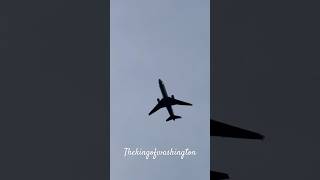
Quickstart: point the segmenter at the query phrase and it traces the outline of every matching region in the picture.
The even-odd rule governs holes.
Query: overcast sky
[[[111,92],[111,180],[126,180],[139,179],[143,180],[184,179],[190,180],[199,179],[209,179],[210,159],[210,140],[209,133],[210,105],[210,18],[209,0],[111,0],[111,66],[110,73],[111,82],[110,86]],[[187,157],[182,160],[177,157],[159,157],[155,160],[146,160],[141,157],[123,157],[125,147],[136,148],[142,148],[148,150],[155,148],[166,150],[172,148],[183,149],[187,148],[197,151],[197,155]],[[183,117],[175,121],[165,122],[169,115],[166,109],[161,109],[151,116],[147,115],[157,103],[156,99],[162,97],[158,84],[159,77],[164,81],[169,95],[174,94],[177,99],[192,103],[194,106],[173,106],[174,113]]]

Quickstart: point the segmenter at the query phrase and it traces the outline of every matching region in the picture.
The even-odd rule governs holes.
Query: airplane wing
[[[149,115],[153,114],[155,112],[164,107],[162,101],[158,102],[158,103],[149,113]]]
[[[192,106],[192,104],[182,101],[172,98],[170,98],[170,104],[173,105],[185,105]]]
[[[210,171],[210,180],[218,180],[229,179],[229,178],[228,174],[218,172],[214,171]]]
[[[233,126],[226,124],[213,120],[211,120],[210,125],[210,135],[213,136],[227,137],[236,138],[255,139],[264,139],[264,136],[258,133],[257,133],[243,129]]]

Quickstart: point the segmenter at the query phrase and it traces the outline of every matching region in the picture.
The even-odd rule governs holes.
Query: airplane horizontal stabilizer
[[[166,121],[168,121],[178,119],[182,117],[180,116],[172,115],[174,116],[170,116]]]

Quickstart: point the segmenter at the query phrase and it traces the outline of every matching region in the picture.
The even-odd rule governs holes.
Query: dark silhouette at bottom
[[[233,126],[220,122],[213,120],[211,120],[210,125],[210,135],[213,136],[225,137],[236,138],[252,139],[256,139],[260,140],[264,139],[264,136],[258,133],[240,128]]]
[[[246,139],[263,140],[264,138],[264,136],[258,133],[240,128],[233,126],[220,122],[213,120],[211,120],[210,123],[210,136],[226,137],[231,138],[241,138]],[[211,171],[210,174],[210,180],[218,180],[229,179],[229,178],[228,174],[223,173],[214,171]]]
[[[211,171],[210,174],[210,180],[218,180],[229,179],[229,178],[228,174],[218,172],[214,171]]]

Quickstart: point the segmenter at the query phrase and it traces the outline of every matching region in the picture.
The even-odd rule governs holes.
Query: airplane
[[[231,138],[241,138],[246,139],[263,140],[264,138],[264,136],[258,133],[233,126],[217,121],[213,120],[211,120],[210,123],[210,136],[226,137]],[[220,180],[229,179],[229,175],[228,174],[214,171],[210,171],[210,180]]]
[[[168,96],[165,86],[162,80],[160,78],[159,81],[159,86],[163,97],[161,100],[158,98],[157,97],[158,104],[150,111],[149,115],[150,115],[162,108],[166,108],[170,116],[168,117],[166,121],[170,121],[171,120],[175,121],[177,119],[181,118],[181,116],[178,116],[174,114],[172,107],[174,105],[183,105],[192,106],[192,104],[175,99],[174,95],[171,95],[171,97]]]

